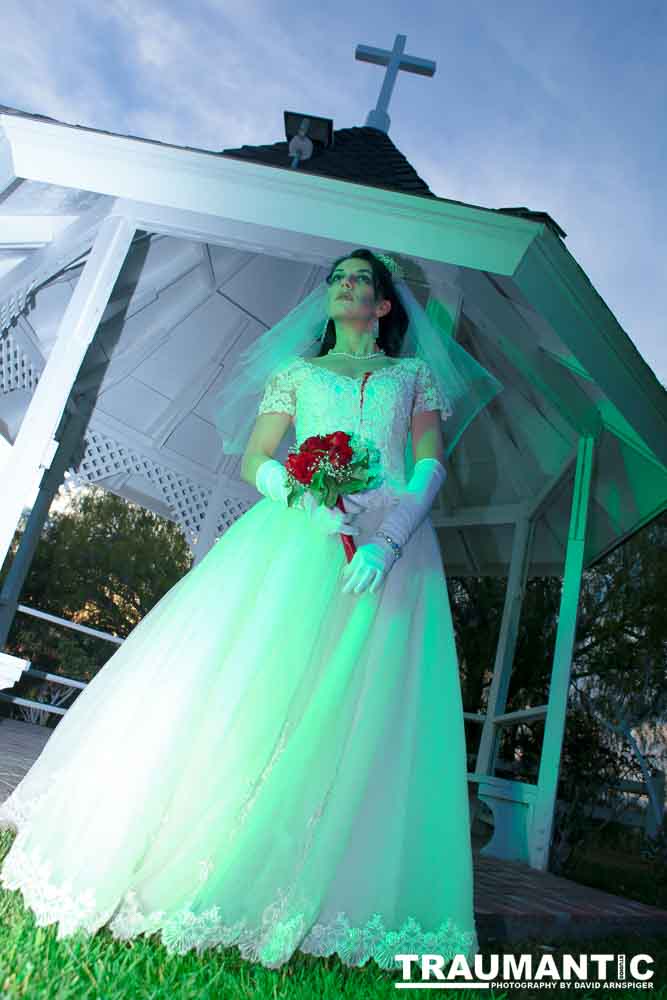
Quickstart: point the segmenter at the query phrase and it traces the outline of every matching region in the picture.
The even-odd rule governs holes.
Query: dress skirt
[[[18,832],[0,870],[3,887],[21,891],[39,926],[57,922],[57,938],[106,927],[118,939],[156,932],[169,953],[237,946],[242,957],[278,969],[297,951],[319,957],[336,953],[345,964],[358,967],[372,957],[381,968],[400,968],[394,956],[406,952],[474,956],[478,947],[473,908],[472,863],[461,691],[449,602],[440,553],[430,516],[421,524],[376,593],[342,594],[345,555],[339,535],[323,535],[304,513],[263,498],[235,522],[208,552],[151,610],[69,708],[33,766],[0,809],[0,824]],[[357,546],[369,538],[387,511],[382,506],[359,513]]]

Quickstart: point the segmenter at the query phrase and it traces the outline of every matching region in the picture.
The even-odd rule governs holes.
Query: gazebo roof
[[[547,224],[556,235],[565,237],[566,233],[546,211],[532,210],[524,206],[491,208],[435,195],[386,133],[376,128],[355,126],[349,128],[334,130],[334,143],[331,148],[315,153],[312,159],[301,162],[299,173],[318,175],[378,188],[431,198],[452,204],[529,219]],[[286,140],[260,145],[248,145],[216,151],[198,147],[182,146],[129,134],[111,132],[66,122],[46,116],[27,112],[0,104],[0,115],[11,115],[31,120],[62,125],[79,131],[128,139],[166,149],[187,150],[285,169],[289,167],[288,144]]]
[[[76,474],[175,519],[193,537],[201,536],[209,508],[216,510],[205,546],[259,495],[238,478],[240,457],[224,455],[214,426],[211,399],[224,382],[230,357],[283,315],[323,276],[326,262],[357,245],[370,245],[400,256],[410,264],[416,288],[450,306],[452,290],[463,299],[457,337],[506,387],[473,424],[455,451],[434,523],[439,524],[448,573],[506,573],[511,553],[513,523],[532,509],[539,511],[531,573],[560,572],[569,523],[569,493],[579,437],[590,434],[597,442],[585,561],[592,562],[664,509],[667,495],[667,394],[563,243],[564,232],[548,214],[520,207],[493,209],[436,197],[384,132],[368,127],[336,130],[332,148],[291,170],[285,142],[216,152],[182,147],[75,126],[0,106],[0,323],[6,332],[0,344],[0,432],[13,443],[100,224],[110,214],[130,217],[138,230],[75,385],[78,398],[90,399],[92,410]],[[283,457],[293,439],[287,437],[276,456]]]
[[[406,158],[397,148],[387,133],[365,126],[340,129],[333,131],[334,140],[332,146],[320,151],[316,148],[311,158],[299,163],[299,171],[415,195],[436,197]],[[284,168],[290,164],[287,140],[267,145],[251,146],[245,145],[237,149],[224,149],[221,154],[257,163]]]
[[[332,147],[314,153],[312,158],[301,163],[298,169],[302,172],[350,181],[369,187],[377,187],[478,208],[483,208],[452,199],[438,198],[394,144],[387,133],[373,127],[364,126],[335,130]],[[225,149],[221,155],[231,156],[251,162],[285,169],[289,163],[288,142],[284,140],[272,144]],[[530,210],[526,206],[485,209],[546,223],[557,236],[565,237],[566,233],[547,212]]]

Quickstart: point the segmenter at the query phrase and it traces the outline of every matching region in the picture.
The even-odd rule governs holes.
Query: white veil
[[[455,340],[461,311],[462,295],[452,284],[439,283],[436,296],[431,297],[427,305],[428,314],[418,302],[405,280],[392,274],[393,284],[410,320],[398,356],[416,356],[427,362],[442,397],[452,412],[443,411],[442,428],[446,459],[450,456],[468,425],[504,386]],[[323,281],[280,321],[261,335],[238,356],[228,374],[225,385],[214,402],[216,425],[222,437],[224,451],[229,454],[243,453],[257,416],[258,407],[269,378],[291,362],[295,356],[312,357],[319,354],[328,317],[327,306],[328,285]],[[412,465],[410,435],[406,451],[407,475]]]

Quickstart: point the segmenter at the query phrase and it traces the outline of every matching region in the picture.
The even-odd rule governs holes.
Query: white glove
[[[353,518],[357,515],[352,515],[337,508],[330,509],[323,505],[318,504],[315,498],[310,492],[306,491],[303,498],[304,509],[312,524],[325,534],[340,532],[351,535],[358,535],[358,528],[353,525]],[[256,475],[256,485],[258,490],[269,498],[286,506],[288,505],[289,488],[287,484],[287,469],[282,463],[273,459],[267,459],[258,469]]]
[[[343,571],[349,578],[342,590],[347,594],[353,587],[355,593],[360,593],[371,584],[370,589],[373,593],[378,589],[387,574],[401,554],[401,549],[428,515],[435,496],[445,480],[447,475],[445,467],[435,458],[423,458],[415,464],[411,478],[397,505],[390,510],[367,544],[358,548],[353,558]]]
[[[386,533],[398,546],[403,547],[428,515],[436,495],[448,476],[445,467],[436,458],[424,458],[416,462],[411,478],[406,489],[401,495],[398,503],[390,510],[377,530],[378,538],[374,535],[372,540],[387,544],[381,533]]]
[[[369,542],[357,548],[351,561],[345,565],[342,575],[347,578],[342,590],[343,593],[350,593],[353,588],[355,593],[360,593],[369,587],[371,593],[375,593],[396,558],[388,545],[382,546],[373,542]]]
[[[329,508],[323,504],[319,504],[311,492],[305,491],[303,498],[304,509],[312,524],[325,534],[342,533],[349,535],[357,535],[360,531],[353,523],[355,515],[343,511],[337,507]]]
[[[267,497],[285,506],[288,505],[289,488],[287,484],[287,468],[277,460],[268,459],[258,467],[256,474],[256,485],[258,490]]]

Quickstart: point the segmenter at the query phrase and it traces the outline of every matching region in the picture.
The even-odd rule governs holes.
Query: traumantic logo
[[[402,965],[403,980],[395,983],[397,989],[423,989],[427,983],[429,989],[483,989],[487,988],[520,989],[530,987],[546,991],[564,989],[638,988],[653,989],[653,958],[646,954],[633,955],[600,953],[554,956],[547,953],[536,960],[532,954],[492,953],[488,955],[476,955],[471,968],[464,955],[456,955],[445,973],[444,968],[450,959],[438,954],[397,954],[394,959]]]

